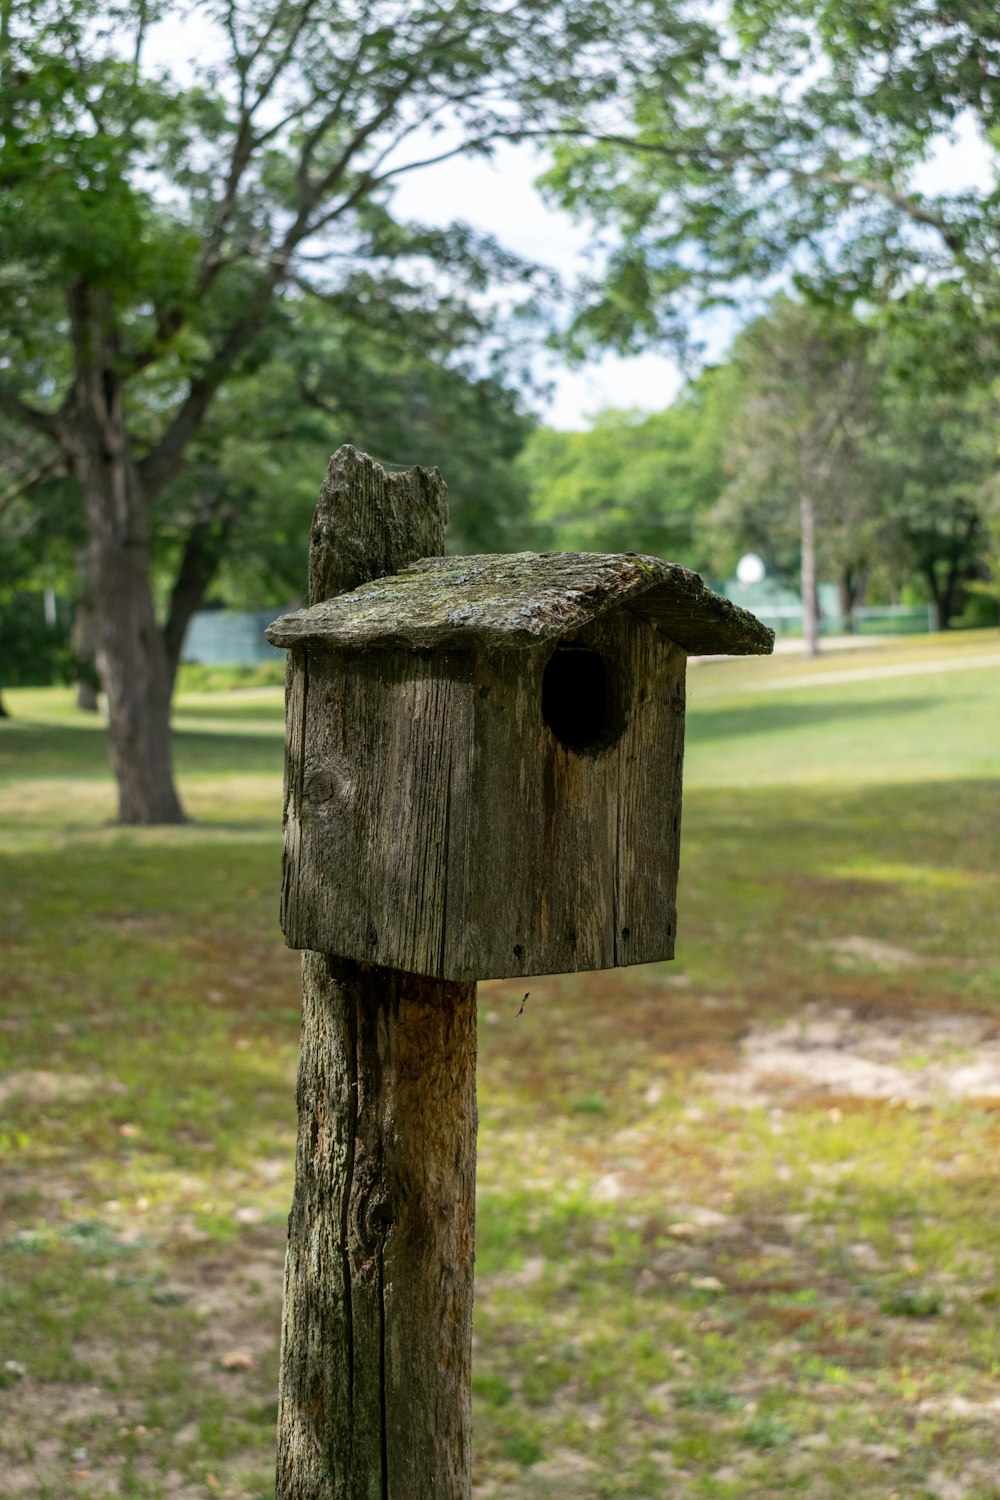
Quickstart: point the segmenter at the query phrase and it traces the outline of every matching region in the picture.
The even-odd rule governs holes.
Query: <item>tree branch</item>
[[[180,470],[188,444],[196,434],[225,373],[220,371],[214,376],[202,376],[191,380],[186,396],[179,406],[161,438],[137,465],[137,473],[144,492],[150,499]]]
[[[204,298],[217,276],[222,264],[221,249],[242,180],[257,148],[293,118],[295,113],[258,135],[253,128],[253,116],[267,100],[290,60],[297,40],[315,7],[316,0],[305,0],[289,30],[285,43],[274,60],[269,72],[261,82],[252,101],[246,97],[249,69],[261,54],[276,29],[276,18],[250,54],[245,59],[240,53],[231,10],[227,24],[232,50],[233,62],[240,80],[240,107],[225,186],[213,214],[213,223],[202,254],[195,292],[199,299]]]
[[[0,383],[0,410],[20,425],[29,427],[61,447],[63,443],[62,425],[58,414],[42,411],[26,402],[15,392]]]
[[[779,165],[771,166],[762,160],[757,165],[760,172],[783,170],[798,180],[857,189],[886,200],[912,221],[934,228],[953,255],[961,257],[964,247],[961,240],[943,216],[927,207],[917,199],[894,188],[888,182],[855,173],[824,168],[810,169],[799,167],[783,162]]]
[[[331,106],[316,123],[303,142],[297,170],[297,179],[302,192],[308,187],[308,170],[318,144],[340,119],[344,104],[357,80],[370,36],[367,32],[361,39],[347,69],[342,85]],[[409,64],[401,85],[392,95],[390,101],[393,106],[418,75],[423,61],[467,38],[475,31],[476,22],[449,32],[448,28],[454,16],[452,12],[444,14],[441,24],[415,51],[409,54]],[[499,12],[497,19],[510,12]]]
[[[362,170],[351,188],[327,212],[316,212],[347,174],[351,161],[395,111],[420,74],[427,57],[447,41],[452,15],[448,13],[430,38],[409,55],[400,77],[368,119],[359,125],[333,161],[314,182],[308,179],[308,162],[342,106],[344,92],[305,139],[299,163],[300,194],[297,212],[279,243],[272,250],[256,291],[244,300],[241,313],[204,366],[202,374],[192,379],[187,392],[161,438],[138,464],[139,479],[147,495],[154,495],[181,467],[187,445],[196,434],[214,396],[233,363],[253,337],[276,289],[287,279],[295,252],[305,239],[352,209],[379,182],[437,160],[443,160],[487,141],[472,141],[420,163],[404,164],[379,176]],[[276,80],[291,50],[291,40],[263,83],[253,104],[243,105],[227,179],[204,254],[198,285],[201,296],[207,292],[221,265],[220,249],[240,184],[258,142],[250,118]],[[301,8],[295,25],[301,30],[316,0],[308,0]],[[364,49],[364,39],[352,66],[352,78]],[[140,357],[146,364],[155,358],[155,350]]]
[[[39,464],[22,476],[0,496],[0,515],[5,511],[42,479],[64,468],[65,459],[59,454]]]
[[[959,258],[964,249],[961,239],[943,216],[926,206],[921,200],[894,187],[888,181],[840,168],[805,168],[781,158],[770,160],[758,151],[748,147],[721,148],[688,144],[672,146],[664,142],[641,141],[633,137],[577,127],[563,127],[553,130],[523,130],[511,132],[510,138],[516,140],[562,137],[586,139],[596,143],[619,146],[639,154],[655,154],[675,160],[695,163],[709,170],[717,167],[746,165],[759,177],[783,171],[796,180],[847,188],[855,188],[889,202],[912,221],[934,228],[952,253]]]
[[[316,6],[316,0],[304,0],[294,21],[290,28],[284,45],[273,62],[271,69],[258,88],[256,98],[250,109],[251,117],[266,100],[291,59],[297,41]],[[274,30],[273,24],[248,59],[248,66],[251,66],[262,53]]]
[[[471,35],[477,23],[458,28],[450,27],[455,15],[453,10],[444,14],[440,24],[416,49],[406,55],[406,66],[399,81],[386,95],[381,106],[367,122],[359,127],[331,167],[312,185],[308,179],[308,167],[317,146],[339,117],[344,101],[357,75],[358,65],[363,57],[368,36],[362,37],[343,86],[331,110],[326,113],[308,135],[303,145],[297,172],[301,202],[311,207],[330,192],[357,153],[371,137],[393,114],[398,104],[422,73],[425,62]]]
[[[195,522],[187,536],[181,561],[171,592],[167,619],[163,627],[163,636],[171,679],[175,678],[185,633],[193,615],[200,606],[225,553],[236,517],[235,508],[225,504],[215,516]]]
[[[495,141],[506,138],[501,134],[496,134],[466,142],[435,155],[401,164],[371,179],[371,185],[375,186],[411,171],[438,164],[458,156],[477,150],[484,150]]]

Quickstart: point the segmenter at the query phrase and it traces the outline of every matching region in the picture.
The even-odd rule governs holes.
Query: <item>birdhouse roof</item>
[[[318,643],[336,649],[523,649],[572,633],[612,608],[624,607],[639,615],[690,654],[768,654],[775,636],[750,613],[708,589],[697,574],[665,560],[636,554],[556,553],[424,558],[404,569],[300,611],[280,617],[267,629],[267,639],[278,648]]]

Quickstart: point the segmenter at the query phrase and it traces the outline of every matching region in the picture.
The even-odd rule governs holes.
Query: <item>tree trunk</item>
[[[173,782],[170,737],[170,687],[165,650],[155,616],[151,577],[148,518],[129,444],[121,386],[117,373],[111,316],[102,296],[78,285],[69,300],[74,339],[75,373],[71,442],[73,467],[83,492],[88,536],[86,573],[94,589],[97,667],[107,695],[112,763],[118,785],[120,821],[127,824],[181,823],[185,818]]]
[[[957,612],[958,594],[965,570],[962,558],[952,557],[946,561],[946,575],[944,584],[938,596],[939,629],[948,630],[952,628],[952,620]]]
[[[948,628],[948,618],[943,593],[937,571],[936,561],[932,559],[923,565],[924,576],[928,584],[931,599],[930,604],[934,631],[940,631]]]
[[[79,711],[97,713],[99,708],[99,700],[98,691],[90,677],[81,676],[77,684],[76,706]]]
[[[187,628],[194,614],[200,607],[222,559],[232,528],[232,516],[227,516],[215,521],[202,521],[195,523],[188,535],[180,567],[172,590],[167,618],[163,631],[170,691],[173,692]]]
[[[3,700],[2,691],[0,691],[0,718],[9,718],[10,716],[9,712]]]
[[[468,1500],[471,1469],[471,1326],[474,1230],[476,1005],[474,984],[446,984],[315,953],[304,954],[302,1039],[298,1092],[299,1130],[286,1270],[278,1436],[277,1500]]]
[[[803,619],[804,652],[809,657],[817,657],[819,652],[818,590],[817,585],[815,545],[815,518],[814,505],[811,493],[803,492],[800,497],[801,559],[801,584]]]
[[[87,550],[83,549],[77,556],[77,568],[81,583],[80,593],[74,610],[71,638],[71,648],[79,670],[76,705],[79,710],[87,712],[98,712],[97,634],[93,583],[89,575]]]
[[[93,536],[100,536],[94,570],[98,589],[98,669],[107,697],[111,757],[118,788],[120,822],[132,825],[172,824],[185,821],[173,779],[170,737],[170,686],[162,638],[155,617],[146,550],[106,537],[96,512],[103,507],[106,493],[90,491],[86,498]]]
[[[838,580],[838,600],[840,609],[842,629],[849,634],[855,633],[855,610],[861,606],[866,591],[868,571],[866,566],[855,568],[848,563],[842,567]]]
[[[315,952],[303,961],[303,1013],[298,1094],[299,1122],[295,1194],[289,1224],[280,1376],[276,1500],[467,1500],[471,1492],[471,1320],[473,1285],[475,1135],[475,984],[447,983]],[[393,571],[418,557],[444,552],[444,488],[439,476],[419,470],[391,476],[347,447],[332,460],[313,524],[310,573],[312,603]]]

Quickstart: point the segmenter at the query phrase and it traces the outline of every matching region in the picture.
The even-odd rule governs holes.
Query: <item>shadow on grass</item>
[[[282,735],[226,733],[186,730],[174,732],[175,761],[179,775],[202,773],[228,775],[272,773],[281,776],[284,752]]]
[[[269,696],[253,702],[226,702],[221,705],[209,700],[200,703],[182,702],[175,705],[172,716],[176,727],[182,727],[185,720],[224,720],[237,726],[245,721],[273,728],[278,735],[282,732],[284,716],[283,699],[268,692]]]
[[[109,777],[110,769],[106,726],[103,721],[81,718],[58,724],[44,724],[23,719],[0,721],[0,779],[9,781],[53,777]],[[178,728],[172,737],[178,775],[193,774],[282,774],[283,744],[279,723],[273,735],[266,732],[240,733],[237,725],[231,732]]]
[[[763,702],[722,709],[701,708],[696,703],[687,720],[687,736],[691,743],[718,738],[730,738],[757,733],[766,734],[842,721],[903,717],[928,710],[936,705],[937,700],[929,697],[910,697],[897,699],[876,698],[855,701]]]
[[[996,846],[1000,836],[1000,784],[990,778],[973,778],[853,787],[815,787],[808,784],[715,789],[703,786],[691,789],[685,796],[683,854],[688,861],[696,844],[701,858],[723,865],[723,874],[736,862],[750,875],[794,871],[816,875],[835,864],[867,862],[974,871],[993,878],[997,873]]]

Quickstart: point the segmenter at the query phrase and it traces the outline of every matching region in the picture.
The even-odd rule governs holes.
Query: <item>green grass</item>
[[[986,1060],[1000,1035],[1000,794],[1000,661],[1000,637],[984,632],[952,640],[911,639],[806,663],[793,656],[691,667],[678,961],[634,970],[533,981],[522,1013],[523,983],[482,985],[475,1377],[476,1496],[518,1497],[864,1497],[1000,1497],[995,1451],[1000,1394],[1000,1262],[997,1233],[1000,1111],[994,1092],[949,1093],[951,1072]],[[282,742],[280,687],[186,683],[176,709],[178,774],[194,824],[149,832],[116,828],[102,727],[54,689],[5,692],[15,718],[0,725],[0,1464],[6,1497],[271,1497],[281,1262],[291,1182],[298,1003],[297,961],[276,932]],[[865,1092],[862,1065],[892,1069],[893,1091]],[[779,1064],[754,1064],[777,1038]],[[855,1074],[816,1071],[853,1058]],[[910,675],[848,677],[900,666]]]

